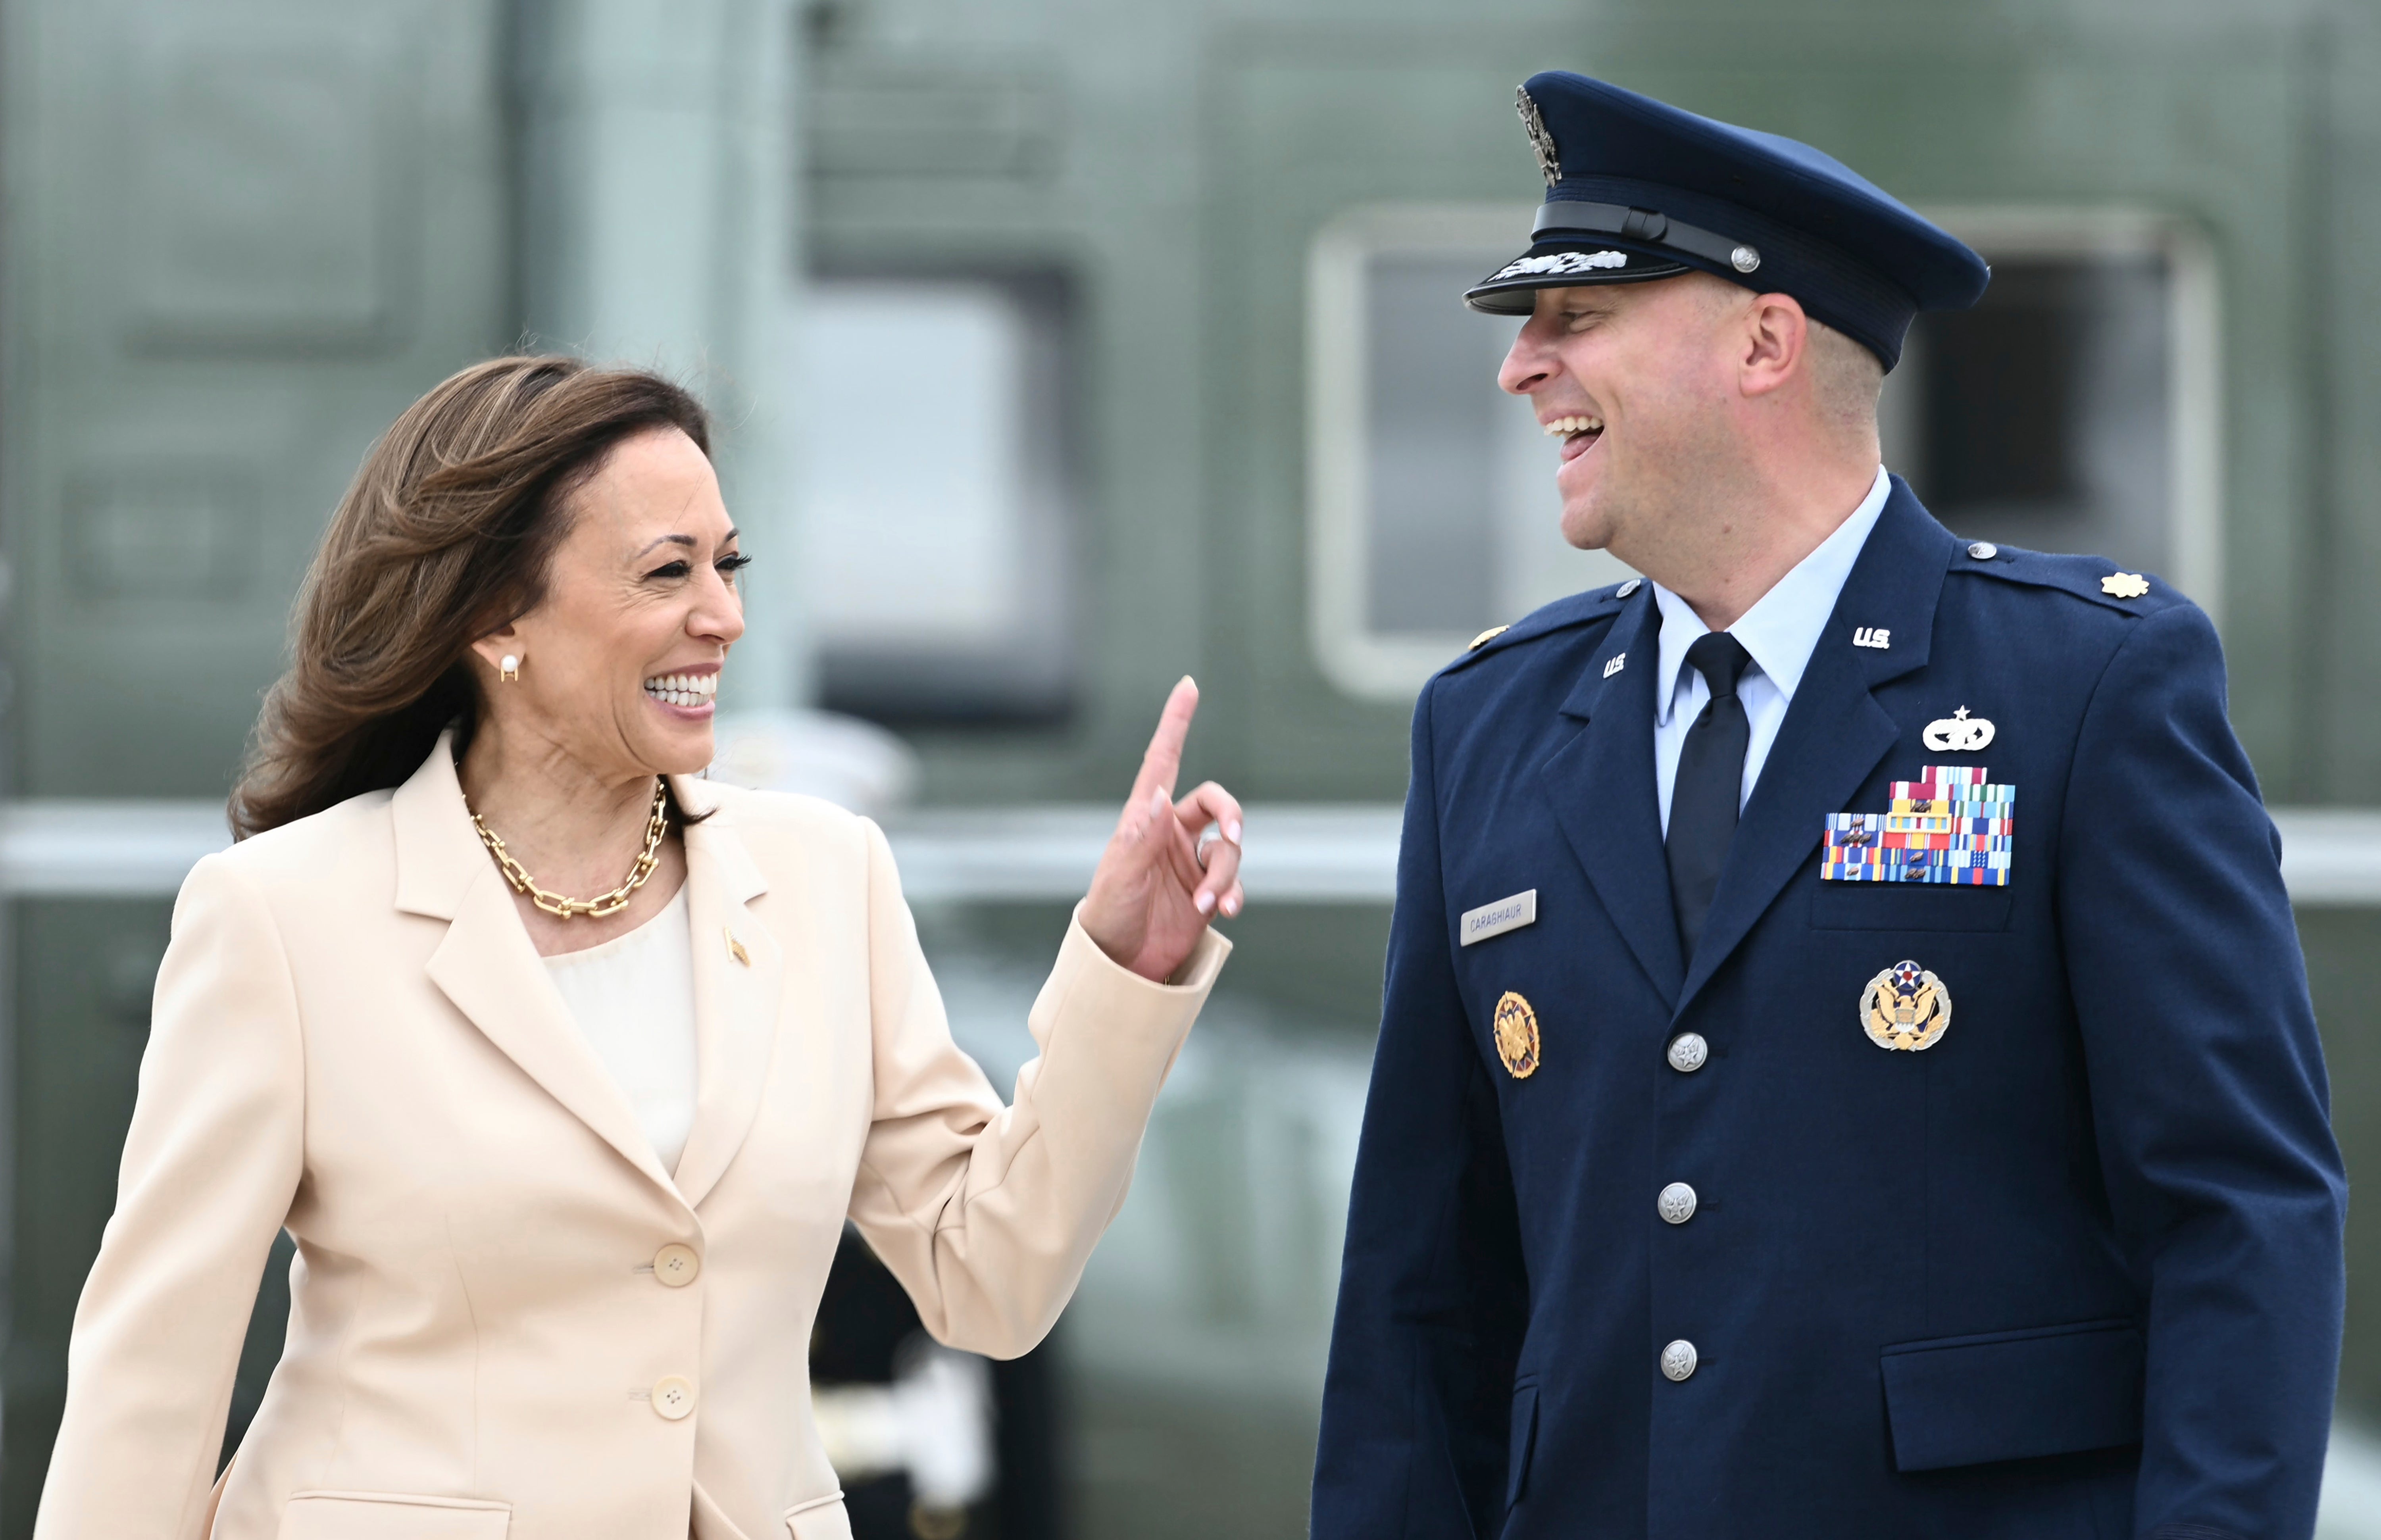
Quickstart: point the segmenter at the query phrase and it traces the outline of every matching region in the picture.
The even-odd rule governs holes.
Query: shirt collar
[[[1891,478],[1881,464],[1867,494],[1846,519],[1769,590],[1728,629],[1750,654],[1752,662],[1789,703],[1850,574],[1889,495]],[[1709,629],[1685,601],[1656,582],[1654,593],[1661,617],[1656,724],[1669,724],[1689,647]]]

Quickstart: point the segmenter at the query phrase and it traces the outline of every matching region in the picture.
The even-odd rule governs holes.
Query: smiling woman
[[[1178,684],[1029,1026],[1043,1048],[1007,1106],[951,1038],[882,832],[831,804],[708,783],[714,691],[743,624],[739,540],[712,470],[701,405],[657,376],[542,358],[494,360],[437,386],[374,446],[332,523],[301,600],[290,670],[272,692],[232,812],[243,842],[195,868],[177,904],[114,1215],[76,1317],[67,1405],[36,1533],[334,1540],[366,1535],[634,1534],[848,1540],[849,1532],[806,1395],[811,1327],[845,1223],[856,1224],[943,1342],[998,1357],[1025,1352],[1049,1329],[1123,1194],[1153,1101],[1229,948],[1208,922],[1239,911],[1239,807],[1215,785],[1174,795],[1196,687]],[[285,1228],[298,1246],[284,1357],[234,1461],[208,1497],[233,1369],[265,1254]]]
[[[243,837],[324,810],[357,793],[400,785],[450,725],[463,746],[474,739],[482,706],[466,643],[540,605],[568,523],[554,516],[617,443],[667,430],[701,455],[708,450],[708,418],[698,401],[667,380],[631,372],[593,371],[568,358],[492,360],[451,377],[409,409],[374,446],[333,519],[298,604],[289,670],[270,692],[230,814]],[[487,658],[494,678],[504,655]]]

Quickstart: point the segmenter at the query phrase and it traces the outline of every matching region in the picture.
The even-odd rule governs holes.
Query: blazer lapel
[[[747,908],[766,887],[765,880],[725,813],[716,813],[685,829],[700,1082],[694,1123],[676,1172],[676,1184],[689,1205],[699,1205],[731,1164],[756,1117],[774,1051],[785,978],[785,955],[774,935]],[[698,780],[672,778],[681,806],[697,813],[711,810],[710,789]]]
[[[468,818],[453,764],[450,735],[443,735],[428,761],[396,794],[392,805],[397,849],[397,908],[449,922],[446,936],[425,966],[431,979],[481,1032],[531,1078],[633,1166],[666,1189],[671,1186],[629,1104],[579,1032],[522,926],[507,886],[478,841]]]
[[[1955,544],[1899,477],[1820,636],[1738,828],[1676,1008],[1683,1011],[1822,843],[1825,814],[1850,809],[1850,800],[1901,735],[1898,722],[1872,697],[1874,689],[1926,665],[1935,613]],[[1881,650],[1853,646],[1854,629],[1873,627],[1887,630],[1890,646]]]
[[[1538,779],[1562,831],[1618,930],[1665,1002],[1676,1004],[1684,970],[1670,900],[1655,783],[1653,725],[1658,670],[1658,613],[1647,584],[1618,618],[1559,711],[1583,724],[1544,760]],[[1626,654],[1621,669],[1606,677],[1612,660]]]

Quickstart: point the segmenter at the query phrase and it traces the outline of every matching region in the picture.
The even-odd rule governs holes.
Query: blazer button
[[[1698,1351],[1691,1341],[1679,1339],[1671,1342],[1663,1349],[1660,1357],[1660,1368],[1665,1376],[1672,1382],[1683,1382],[1694,1374],[1698,1365]]]
[[[669,1375],[656,1381],[652,1390],[652,1404],[656,1413],[666,1420],[675,1421],[685,1419],[695,1409],[696,1392],[692,1382],[682,1376]]]
[[[1657,1197],[1657,1209],[1661,1218],[1672,1226],[1683,1224],[1695,1214],[1698,1204],[1698,1195],[1691,1186],[1683,1182],[1673,1182],[1662,1189]]]
[[[1690,1074],[1703,1067],[1709,1054],[1705,1039],[1697,1033],[1688,1032],[1679,1034],[1669,1043],[1667,1054],[1667,1062],[1676,1071]]]
[[[697,1253],[686,1245],[674,1243],[663,1247],[655,1255],[653,1265],[654,1276],[659,1282],[667,1287],[681,1288],[694,1281],[701,1270],[701,1261]]]

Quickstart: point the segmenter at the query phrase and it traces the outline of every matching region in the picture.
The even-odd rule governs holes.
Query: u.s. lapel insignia
[[[1602,668],[1602,678],[1607,679],[1621,671],[1625,667],[1626,652],[1614,655]]]
[[[1528,1079],[1540,1065],[1541,1042],[1538,1024],[1532,1007],[1520,993],[1508,991],[1498,1000],[1494,1016],[1492,1032],[1501,1061],[1514,1079]]]
[[[1928,749],[1939,752],[1981,752],[1991,744],[1996,731],[1995,724],[1985,718],[1971,717],[1968,708],[1963,705],[1949,718],[1936,719],[1927,724],[1923,734],[1923,742]]]
[[[2118,571],[2103,578],[2100,585],[2105,594],[2122,600],[2137,599],[2149,593],[2149,584],[2142,574]]]
[[[1907,959],[1874,976],[1864,990],[1860,1011],[1864,1031],[1878,1046],[1892,1050],[1919,1051],[1932,1046],[1948,1027],[1952,1008],[1949,991],[1938,977]]]

